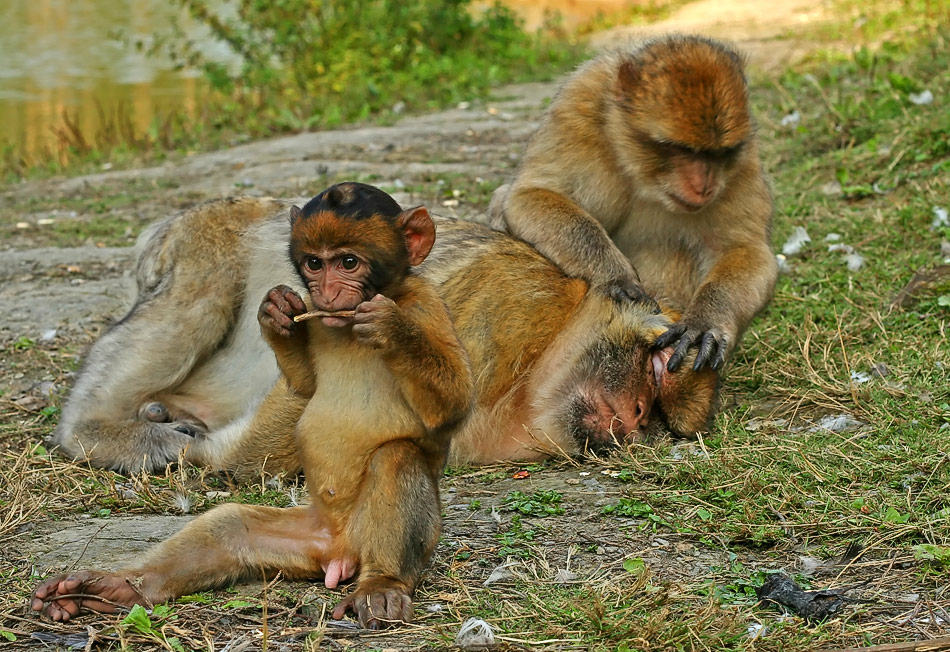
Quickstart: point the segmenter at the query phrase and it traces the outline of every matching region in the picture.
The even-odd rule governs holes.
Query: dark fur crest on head
[[[342,218],[361,220],[380,215],[392,221],[402,210],[396,201],[389,195],[376,187],[356,182],[344,182],[329,187],[311,199],[299,212],[292,210],[292,222],[302,218],[305,219],[325,211],[329,211]]]

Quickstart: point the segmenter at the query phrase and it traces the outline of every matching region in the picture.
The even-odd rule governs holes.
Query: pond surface
[[[155,38],[172,34],[171,21],[178,11],[171,0],[0,0],[0,144],[10,145],[29,157],[57,150],[59,139],[54,130],[64,128],[63,114],[68,116],[93,144],[103,122],[100,111],[113,122],[117,111],[128,118],[137,133],[143,133],[162,112],[173,106],[193,111],[204,87],[198,72],[176,71],[167,57],[150,56],[130,45],[138,40],[149,45]],[[203,38],[206,55],[225,61],[229,55],[225,47]],[[189,20],[180,21],[188,36],[202,36]]]

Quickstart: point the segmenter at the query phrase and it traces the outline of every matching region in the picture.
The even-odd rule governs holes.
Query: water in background
[[[128,45],[140,40],[147,44],[157,37],[172,34],[171,19],[178,13],[183,31],[212,60],[237,63],[226,47],[209,39],[201,26],[194,25],[172,0],[0,0],[0,145],[12,145],[15,151],[31,159],[45,152],[56,154],[58,139],[54,130],[64,128],[63,114],[68,115],[93,146],[103,124],[116,124],[115,115],[123,116],[137,134],[145,133],[158,117],[173,107],[193,115],[201,99],[204,83],[196,71],[175,71],[170,60],[149,55]],[[569,25],[602,11],[635,4],[638,0],[507,0],[507,4],[524,16],[530,28],[538,27],[546,7],[564,12]]]
[[[53,129],[63,128],[63,113],[73,120],[93,144],[103,121],[98,114],[127,116],[137,133],[145,133],[156,116],[173,107],[193,113],[204,89],[200,74],[194,71],[175,71],[169,58],[149,56],[128,44],[140,40],[147,44],[158,36],[172,34],[171,19],[179,10],[170,0],[1,0],[0,7],[0,142],[31,158],[45,150],[55,153],[58,142]],[[180,23],[187,35],[204,44],[206,55],[224,62],[234,58],[226,48],[207,39],[183,14]]]

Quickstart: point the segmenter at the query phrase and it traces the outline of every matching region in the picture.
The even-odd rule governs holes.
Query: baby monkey
[[[388,194],[365,184],[345,183],[330,187],[301,208],[292,207],[289,254],[313,306],[322,316],[296,323],[293,318],[308,312],[308,302],[285,284],[270,289],[257,311],[262,333],[273,350],[284,379],[278,386],[306,403],[294,433],[311,497],[310,505],[287,509],[237,504],[222,505],[195,519],[179,533],[152,549],[141,565],[121,572],[79,571],[48,579],[34,590],[32,608],[64,622],[84,608],[109,612],[118,606],[149,605],[266,572],[293,578],[323,578],[327,588],[356,575],[356,588],[334,608],[333,618],[341,618],[347,610],[355,611],[362,626],[374,629],[411,618],[411,595],[437,544],[440,528],[439,479],[448,454],[452,434],[464,422],[472,406],[474,387],[466,352],[458,340],[446,308],[433,287],[411,270],[425,260],[435,241],[435,225],[424,207],[402,210]]]

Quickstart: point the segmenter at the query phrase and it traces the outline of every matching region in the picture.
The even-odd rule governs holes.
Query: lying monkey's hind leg
[[[192,422],[188,417],[177,414],[173,402],[155,400],[181,383],[192,371],[199,360],[215,349],[227,333],[231,323],[226,318],[210,319],[199,314],[200,309],[191,306],[181,307],[176,314],[158,302],[151,304],[140,304],[129,317],[109,330],[90,350],[50,441],[63,453],[77,459],[86,459],[95,466],[124,471],[157,470],[176,460],[200,429],[179,431],[164,427],[167,421]]]
[[[148,601],[136,587],[131,577],[114,573],[99,571],[78,571],[49,579],[40,584],[34,591],[31,600],[31,610],[43,613],[54,621],[68,621],[82,610],[88,610],[104,613],[109,613],[138,604],[149,605]]]
[[[110,469],[122,473],[136,473],[141,471],[156,472],[163,470],[167,465],[177,463],[181,454],[205,431],[196,425],[188,423],[158,423],[146,420],[130,419],[114,421],[96,419],[79,423],[72,429],[73,445],[60,447],[67,455],[79,459],[84,459],[94,466]]]

